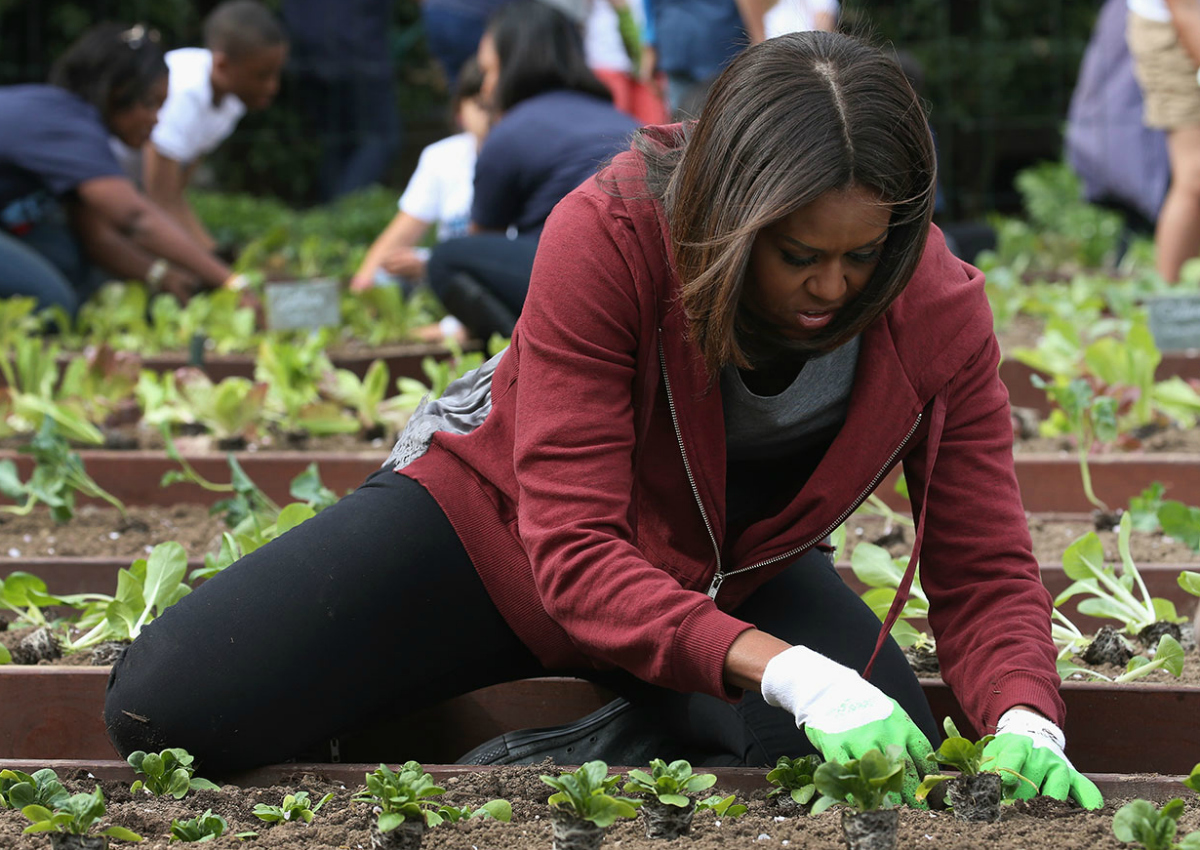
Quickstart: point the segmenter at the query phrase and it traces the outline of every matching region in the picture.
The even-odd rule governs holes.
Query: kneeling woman
[[[141,26],[126,29],[105,23],[88,31],[55,62],[49,84],[0,87],[0,170],[0,296],[35,296],[40,307],[59,306],[71,315],[105,279],[91,263],[120,278],[145,280],[185,299],[201,286],[218,287],[229,277],[229,269],[190,238],[160,208],[139,193],[110,150],[110,135],[137,149],[148,140],[168,89],[168,71],[156,33]]]
[[[323,736],[337,736],[399,704],[413,709],[495,682],[554,672],[587,676],[608,685],[662,723],[665,758],[706,752],[704,763],[767,765],[809,750],[842,759],[895,742],[908,748],[910,797],[937,726],[899,649],[870,611],[840,580],[820,545],[901,461],[919,522],[912,565],[919,559],[944,675],[977,730],[998,733],[988,752],[1053,795],[1099,807],[1100,794],[1064,757],[1049,597],[1039,579],[1013,470],[1007,396],[996,372],[999,355],[980,273],[951,255],[931,222],[935,174],[927,119],[898,66],[879,51],[846,36],[804,32],[747,49],[718,79],[697,125],[648,129],[599,176],[568,196],[549,219],[538,250],[531,288],[510,347],[415,417],[382,469],[342,502],[227,569],[153,622],[114,668],[107,710],[110,735],[121,752],[158,744],[187,747],[211,773],[285,758]],[[168,685],[184,666],[191,672],[186,693]]]

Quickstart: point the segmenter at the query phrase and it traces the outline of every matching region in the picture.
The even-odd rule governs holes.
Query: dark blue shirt
[[[109,147],[109,133],[96,109],[75,95],[59,87],[46,85],[0,86],[0,147],[0,210],[13,201],[42,190],[59,197],[72,193],[80,184],[97,177],[125,176]]]
[[[335,3],[328,0],[285,0],[282,7],[282,16],[292,44],[293,63],[300,71],[327,78],[340,78],[357,76],[392,77],[392,63],[389,42],[392,20],[392,0],[339,0]]]
[[[523,100],[508,111],[489,134],[479,154],[476,167],[472,221],[483,230],[503,231],[514,225],[521,234],[538,232],[556,203],[596,172],[598,167],[629,145],[631,135],[639,126],[635,120],[598,97],[561,89]]]

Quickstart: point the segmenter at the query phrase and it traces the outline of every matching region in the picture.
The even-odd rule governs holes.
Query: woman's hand
[[[195,276],[172,266],[164,275],[161,281],[162,290],[172,295],[182,304],[186,304],[194,294],[198,292],[202,285],[200,280]]]
[[[1029,799],[1039,794],[1062,800],[1070,796],[1086,809],[1100,809],[1104,804],[1103,796],[1094,784],[1075,769],[1064,753],[1065,738],[1061,730],[1050,720],[1032,711],[1018,707],[1007,710],[999,719],[994,739],[985,746],[984,755],[992,760],[988,762],[989,769],[1004,769],[1003,779],[1017,799]],[[1030,780],[1025,783],[1013,773]]]
[[[375,284],[373,273],[365,274],[360,271],[351,278],[349,289],[353,292],[361,292],[372,288]]]
[[[762,693],[766,703],[788,710],[826,760],[843,762],[859,758],[870,749],[884,750],[890,743],[903,746],[906,763],[902,798],[910,805],[917,804],[914,796],[933,748],[927,738],[896,702],[853,670],[803,646],[795,646],[772,658],[762,675]]]

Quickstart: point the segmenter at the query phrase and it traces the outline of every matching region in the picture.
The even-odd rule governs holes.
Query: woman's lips
[[[798,324],[803,328],[807,330],[817,330],[825,327],[832,322],[836,314],[834,311],[813,311],[811,312],[797,312],[796,317]]]

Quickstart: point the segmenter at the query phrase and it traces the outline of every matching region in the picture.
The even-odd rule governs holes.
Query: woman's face
[[[500,62],[491,33],[485,33],[480,42],[477,53],[477,61],[483,75],[480,96],[485,106],[491,106],[494,92],[500,72]]]
[[[168,94],[168,75],[163,75],[151,85],[144,97],[125,108],[110,115],[108,123],[110,131],[126,145],[135,149],[141,148],[149,139],[152,131],[156,124],[158,113]]]
[[[490,120],[489,114],[481,104],[479,95],[462,100],[458,112],[459,122],[463,130],[470,133],[477,139],[481,141],[486,137],[489,130]]]
[[[856,187],[828,192],[779,221],[760,230],[753,242],[744,296],[753,312],[786,329],[788,335],[801,340],[830,326],[839,311],[851,303],[867,285],[878,264],[887,237],[891,211],[872,190]]]

